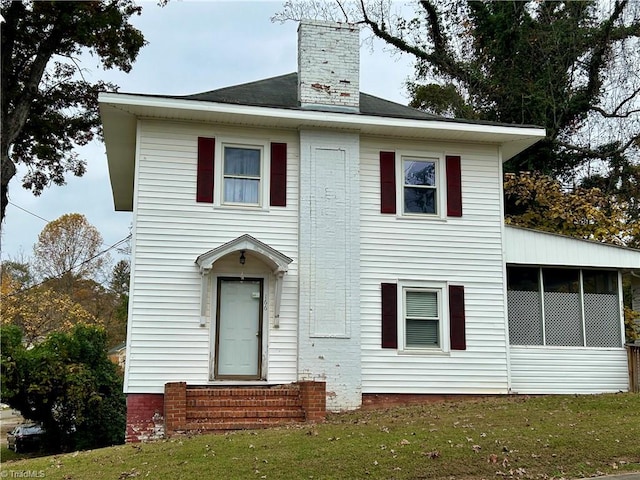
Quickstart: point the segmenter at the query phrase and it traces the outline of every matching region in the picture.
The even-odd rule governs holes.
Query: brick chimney
[[[355,24],[302,20],[298,30],[298,99],[302,108],[311,108],[341,111],[359,111],[359,29]]]

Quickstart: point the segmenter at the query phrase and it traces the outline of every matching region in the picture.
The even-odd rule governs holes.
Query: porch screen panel
[[[508,267],[507,271],[508,277],[508,290],[507,295],[509,323],[509,336],[511,345],[544,345],[541,298],[539,287],[539,269],[527,267]]]
[[[586,347],[622,347],[621,332],[621,320],[619,304],[617,275],[615,271],[583,270],[584,292],[584,305],[586,340]]]
[[[559,346],[584,346],[583,329],[580,298],[580,283],[579,270],[549,268],[543,270],[543,277],[546,345]]]

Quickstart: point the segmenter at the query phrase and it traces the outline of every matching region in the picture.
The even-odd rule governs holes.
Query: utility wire
[[[46,219],[22,207],[10,201],[9,200],[8,204],[12,205],[17,208],[35,217],[48,223],[49,223],[49,220]]]
[[[18,205],[10,201],[7,203],[23,211],[28,214],[33,216],[47,223],[47,224],[52,222],[51,221],[44,218],[30,211],[25,208]],[[102,246],[103,245],[107,246],[106,242],[102,242]],[[130,239],[131,235],[129,235]]]

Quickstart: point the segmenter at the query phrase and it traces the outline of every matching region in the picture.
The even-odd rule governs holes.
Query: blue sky
[[[83,58],[84,75],[92,79],[102,79],[119,84],[120,92],[176,95],[196,93],[297,71],[297,23],[272,23],[270,18],[281,9],[282,3],[272,1],[194,2],[172,1],[162,8],[154,2],[144,2],[142,15],[132,21],[143,33],[149,44],[143,48],[131,72],[127,74],[117,71],[104,72],[100,69],[96,58]],[[87,162],[87,172],[82,178],[69,177],[66,186],[51,186],[37,198],[21,187],[22,169],[10,184],[10,200],[1,239],[2,259],[16,258],[22,253],[28,258],[39,233],[46,224],[66,213],[81,213],[101,232],[106,248],[127,236],[132,219],[131,213],[114,211],[103,144],[97,141],[77,151]],[[404,104],[409,101],[404,84],[412,73],[410,57],[394,55],[380,42],[374,42],[373,47],[361,46],[361,91]],[[367,32],[361,32],[361,41],[367,36]]]

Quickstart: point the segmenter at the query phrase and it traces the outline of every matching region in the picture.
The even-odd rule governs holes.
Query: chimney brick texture
[[[298,31],[298,97],[301,107],[336,107],[340,110],[359,111],[359,28],[354,24],[303,20],[300,24]]]

